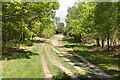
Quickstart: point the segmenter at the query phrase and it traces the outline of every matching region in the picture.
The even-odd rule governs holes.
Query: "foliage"
[[[56,33],[64,33],[64,23],[60,22],[57,23],[57,28]]]
[[[30,2],[6,2],[2,4],[3,8],[2,15],[3,19],[2,22],[3,26],[2,30],[3,40],[5,42],[12,40],[23,41],[27,39],[31,39],[34,36],[47,36],[47,37],[51,35],[52,34],[54,34],[54,26],[55,28],[53,21],[50,20],[55,17],[53,16],[55,15],[53,11],[54,10],[58,9],[59,5],[58,2],[36,2],[38,3]],[[51,33],[49,35],[47,32],[47,31]],[[51,29],[53,30],[50,30]],[[46,34],[48,35],[45,35]]]
[[[110,43],[112,44],[116,44],[117,40],[120,36],[119,37],[119,33],[120,35],[119,30],[120,32],[118,19],[119,15],[119,1],[118,3],[112,2],[97,2],[99,3],[93,2],[95,3],[91,2],[83,3],[79,2],[77,7],[74,6],[68,9],[68,13],[66,21],[67,25],[65,29],[65,35],[69,36],[74,37],[74,39],[80,42],[84,42],[88,41],[87,42],[91,39],[96,39],[97,44],[101,45],[100,44],[100,39],[102,42],[101,41],[102,47],[103,47],[106,40],[107,40],[108,48]]]

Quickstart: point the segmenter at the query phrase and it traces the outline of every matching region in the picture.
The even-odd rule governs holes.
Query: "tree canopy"
[[[13,40],[22,41],[26,39],[31,39],[32,37],[37,35],[38,36],[43,36],[48,37],[53,34],[54,34],[55,30],[54,31],[55,26],[52,20],[51,22],[51,19],[55,18],[55,15],[53,10],[57,10],[59,7],[59,3],[57,2],[36,2],[38,3],[32,2],[4,2],[6,3],[2,3],[2,11],[3,9],[2,13],[3,21],[2,19],[3,28],[2,26],[3,41],[8,41]]]
[[[112,44],[116,43],[116,41],[120,36],[118,35],[120,35],[119,31],[120,33],[120,28],[119,28],[120,26],[118,22],[120,21],[118,20],[119,14],[119,3],[113,2],[98,2],[96,3],[91,2],[87,3],[78,3],[78,6],[76,7],[74,6],[68,9],[68,13],[66,21],[67,24],[66,29],[66,35],[68,35],[74,37],[74,39],[80,42],[83,42],[91,38],[94,39],[96,39],[96,41],[99,47],[100,43],[100,39],[102,42],[102,48],[104,45],[105,40],[107,40],[108,48],[110,43]]]

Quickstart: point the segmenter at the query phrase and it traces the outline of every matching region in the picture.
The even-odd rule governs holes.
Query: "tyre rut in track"
[[[60,61],[58,61],[50,49],[50,46],[46,47],[45,48],[46,54],[49,58],[49,60],[51,63],[59,68],[69,76],[71,76],[69,77],[73,80],[79,80],[76,75],[75,75],[71,72],[72,71],[68,69],[63,66]]]
[[[45,77],[44,80],[54,80],[52,78],[52,74],[51,74],[49,69],[45,58],[43,54],[44,54],[43,45],[41,44],[39,44],[43,47],[40,48],[39,46],[38,49],[41,60],[41,62],[43,69]]]

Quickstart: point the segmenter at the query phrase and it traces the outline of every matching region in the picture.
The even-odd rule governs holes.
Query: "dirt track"
[[[44,53],[46,54],[48,58],[51,63],[59,68],[68,75],[69,75],[72,80],[79,80],[76,75],[75,75],[71,72],[72,71],[66,68],[66,67],[62,65],[62,63],[58,60],[57,59],[53,53],[50,48],[51,48],[57,53],[58,53],[59,56],[68,56],[66,57],[62,57],[64,60],[68,62],[68,64],[72,65],[78,72],[84,75],[89,78],[94,78],[93,76],[89,75],[86,71],[82,69],[78,66],[75,66],[74,62],[75,63],[76,63],[80,65],[82,67],[86,68],[86,70],[91,72],[97,76],[97,77],[102,79],[103,78],[107,78],[105,77],[109,78],[113,78],[113,77],[107,74],[97,66],[93,64],[87,60],[85,58],[74,53],[75,54],[68,54],[67,51],[72,51],[74,50],[70,49],[64,47],[58,50],[57,51],[56,47],[63,46],[64,46],[64,45],[61,40],[64,36],[60,35],[56,35],[54,39],[50,40],[52,39],[48,40],[49,43],[53,43],[51,44],[53,45],[49,44],[48,46],[48,43],[44,43],[40,44],[41,48],[39,48],[39,52],[41,57],[43,67],[46,78],[50,78],[52,80],[52,76],[49,70],[47,63],[43,54]],[[80,59],[84,62],[88,64],[86,64],[82,63],[75,59],[74,55],[79,57],[79,59]]]

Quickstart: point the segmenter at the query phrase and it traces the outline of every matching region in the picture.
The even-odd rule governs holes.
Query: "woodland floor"
[[[33,74],[34,78],[39,78],[47,80],[78,80],[85,79],[94,80],[92,79],[99,80],[113,80],[113,79],[117,80],[116,76],[112,75],[107,72],[97,64],[91,60],[84,56],[83,55],[83,54],[81,55],[74,50],[74,46],[70,46],[65,43],[63,35],[55,35],[55,36],[49,39],[43,40],[36,39],[34,42],[35,44],[31,47],[23,47],[29,51],[23,51],[21,46],[21,51],[19,51],[20,53],[22,52],[21,56],[16,55],[17,57],[18,58],[11,56],[13,57],[8,59],[10,60],[3,60],[3,78],[33,78],[31,75]],[[120,73],[119,68],[116,72],[116,75]],[[22,66],[20,67],[22,68],[18,67],[18,66]],[[15,65],[17,65],[17,66],[16,68]],[[112,67],[115,66],[114,64]],[[19,74],[16,73],[20,72],[19,73]],[[13,51],[15,54],[14,50]],[[67,47],[65,46],[67,45]],[[116,61],[118,61],[117,59]],[[34,76],[35,74],[36,76]],[[4,55],[3,56],[4,58]],[[9,66],[10,65],[12,66]],[[118,66],[117,67],[118,69]],[[25,70],[22,70],[23,69]],[[29,71],[30,70],[32,71]],[[23,73],[25,74],[22,74]]]

